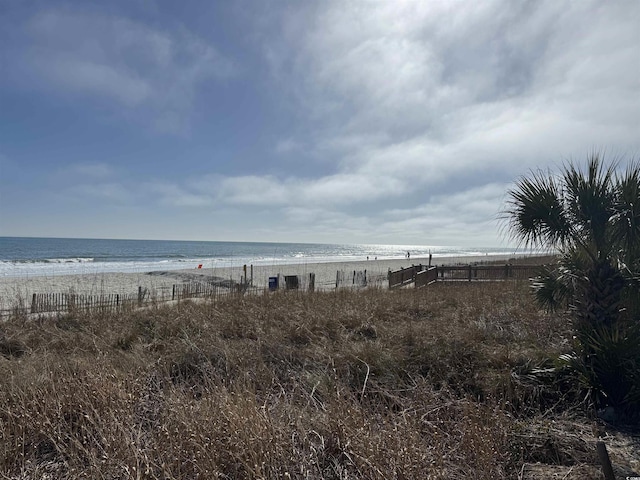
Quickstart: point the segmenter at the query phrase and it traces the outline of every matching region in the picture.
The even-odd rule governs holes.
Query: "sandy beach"
[[[19,303],[27,303],[34,293],[72,293],[88,295],[119,294],[135,294],[140,287],[161,297],[171,291],[173,285],[187,283],[213,283],[224,285],[231,283],[242,283],[244,274],[244,267],[238,266],[223,268],[210,268],[179,270],[163,270],[135,273],[98,273],[94,274],[9,277],[0,278],[0,310],[10,309]],[[320,291],[335,288],[337,272],[342,272],[347,279],[355,272],[367,272],[368,285],[386,286],[387,271],[420,264],[427,265],[429,258],[393,259],[319,263],[252,266],[247,266],[247,281],[256,289],[268,289],[269,277],[280,276],[281,284],[287,275],[299,275],[301,287],[306,289],[309,279],[309,274],[315,274],[315,288]],[[507,262],[513,259],[513,255],[494,255],[471,257],[440,257],[431,259],[433,265],[486,262]]]

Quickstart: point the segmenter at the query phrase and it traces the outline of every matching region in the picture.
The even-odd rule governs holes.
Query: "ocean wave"
[[[27,259],[5,260],[0,263],[7,264],[55,264],[78,263],[87,263],[94,262],[96,258],[90,257],[75,257],[71,258],[60,258],[38,259]]]
[[[87,263],[94,262],[94,258],[88,257],[76,257],[74,258],[60,258],[46,259],[45,258],[44,263]]]

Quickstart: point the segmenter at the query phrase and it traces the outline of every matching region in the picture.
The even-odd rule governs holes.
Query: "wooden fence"
[[[419,265],[388,272],[389,288],[395,288],[414,283],[416,287],[421,287],[437,281],[488,281],[509,280],[528,279],[536,276],[540,273],[541,265],[450,265],[430,267]]]
[[[413,266],[405,268],[395,271],[389,271],[388,275],[389,287],[393,288],[413,283],[416,279],[416,275],[420,272],[426,268],[421,265],[413,265]]]
[[[415,280],[415,284],[416,288],[428,285],[436,281],[437,279],[437,267],[428,267],[427,269],[416,272]]]
[[[31,303],[28,309],[24,307],[24,312],[32,314],[97,310],[102,311],[113,311],[128,307],[141,307],[158,302],[164,302],[172,300],[178,301],[191,298],[213,298],[234,293],[236,291],[216,285],[197,283],[187,283],[183,284],[175,284],[171,287],[169,292],[164,289],[150,291],[139,286],[137,294],[102,294],[96,295],[68,293],[48,293],[44,294],[34,293],[31,299]],[[17,307],[0,313],[8,315],[21,309]]]
[[[507,264],[503,265],[474,265],[438,266],[437,269],[438,280],[451,281],[457,281],[464,280],[468,281],[481,280],[507,280],[528,279],[536,276],[540,273],[541,265],[514,265]]]
[[[217,297],[229,293],[229,289],[221,287],[217,285],[198,283],[186,283],[184,284],[173,285],[171,300],[177,300],[202,297]]]
[[[56,293],[39,294],[33,293],[30,308],[30,313],[56,312],[61,311],[114,310],[122,308],[127,305],[134,305],[139,303],[139,298],[136,294],[131,295],[119,294],[87,295],[76,294]]]
[[[335,288],[357,288],[366,287],[368,284],[367,269],[363,270],[344,271],[338,270],[336,273],[336,277]]]

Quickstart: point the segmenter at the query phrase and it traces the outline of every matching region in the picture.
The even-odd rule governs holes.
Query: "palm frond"
[[[561,267],[555,268],[545,268],[538,277],[533,280],[532,285],[537,303],[546,310],[552,312],[565,309],[569,306],[569,302],[573,295],[573,287],[572,282],[565,269]]]
[[[571,230],[566,214],[559,185],[554,177],[541,172],[533,173],[532,178],[521,178],[513,189],[508,192],[508,206],[504,214],[509,220],[511,234],[527,246],[543,246],[556,247],[564,245],[570,236]]]
[[[615,195],[613,185],[613,178],[615,170],[615,164],[605,167],[599,155],[593,154],[588,161],[586,172],[573,164],[566,165],[563,174],[563,178],[568,211],[577,231],[587,242],[592,248],[594,256],[601,258],[607,257],[610,252],[610,245],[607,241],[607,232],[609,221],[613,214],[613,208],[615,204]]]
[[[640,162],[636,161],[631,163],[623,174],[616,178],[615,191],[615,202],[613,208],[611,235],[611,242],[618,246],[621,261],[625,263],[628,269],[640,262]]]

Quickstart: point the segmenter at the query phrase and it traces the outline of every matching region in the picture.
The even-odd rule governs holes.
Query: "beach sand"
[[[169,296],[174,285],[195,282],[225,284],[240,283],[244,274],[243,266],[232,267],[143,272],[137,273],[104,273],[73,275],[61,275],[0,278],[0,310],[8,310],[21,303],[27,305],[34,293],[72,293],[88,295],[121,294],[132,295],[137,293],[140,286],[160,298]],[[354,271],[360,272],[367,270],[368,285],[386,286],[387,271],[420,264],[425,265],[429,262],[429,258],[398,259],[299,264],[254,266],[251,278],[251,267],[247,265],[247,278],[256,289],[268,289],[269,277],[279,276],[282,284],[286,275],[299,275],[302,289],[307,287],[310,273],[315,273],[315,290],[328,290],[335,287],[337,271],[344,272],[345,278],[352,278]],[[470,257],[440,257],[432,259],[432,265],[487,262],[508,262],[513,259],[513,255]]]

